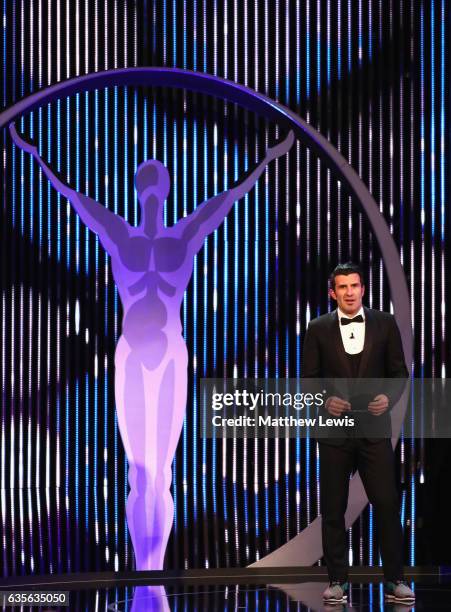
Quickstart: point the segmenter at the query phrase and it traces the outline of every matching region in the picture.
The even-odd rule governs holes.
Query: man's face
[[[329,289],[329,295],[336,301],[338,306],[343,313],[349,316],[353,316],[360,310],[365,289],[364,285],[361,284],[360,275],[356,273],[354,273],[347,275],[337,275],[335,278],[335,289]]]

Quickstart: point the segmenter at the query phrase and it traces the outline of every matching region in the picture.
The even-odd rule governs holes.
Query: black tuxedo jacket
[[[365,381],[366,393],[360,395],[364,405],[364,412],[360,413],[362,420],[371,425],[367,432],[374,426],[378,432],[378,437],[391,437],[391,421],[388,411],[378,418],[365,411],[369,400],[380,392],[388,395],[390,408],[396,403],[402,392],[405,382],[400,380],[400,384],[377,387],[377,379],[407,379],[408,372],[405,362],[401,338],[397,324],[393,315],[364,307],[365,319],[365,338],[357,378],[372,379],[370,387],[367,386],[369,381]],[[353,373],[342,341],[337,310],[310,321],[304,340],[302,378],[324,378],[328,379],[353,378]],[[343,443],[343,438],[330,438],[323,441],[337,444]],[[329,390],[331,394],[340,396],[340,393]],[[362,410],[362,405],[357,408]],[[350,401],[354,409],[354,403]]]

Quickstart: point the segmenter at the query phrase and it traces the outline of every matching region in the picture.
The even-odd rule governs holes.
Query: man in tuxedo
[[[409,603],[414,601],[415,595],[403,580],[402,533],[399,512],[399,501],[395,478],[394,455],[390,438],[391,427],[388,411],[397,398],[389,393],[379,393],[368,398],[364,408],[366,417],[377,425],[385,422],[383,429],[387,432],[386,437],[364,437],[352,432],[339,437],[323,438],[318,440],[320,452],[320,491],[323,551],[330,582],[323,595],[325,602],[332,604],[346,602],[348,586],[348,572],[345,519],[349,488],[349,479],[354,470],[358,469],[368,497],[374,508],[384,572],[386,600]],[[408,377],[399,330],[393,315],[364,307],[362,301],[365,291],[362,271],[358,265],[348,263],[338,265],[331,274],[329,294],[337,303],[337,309],[311,321],[306,332],[303,350],[303,378],[362,378],[375,379]],[[325,404],[328,416],[341,417],[352,414],[353,405],[346,398],[330,395]]]

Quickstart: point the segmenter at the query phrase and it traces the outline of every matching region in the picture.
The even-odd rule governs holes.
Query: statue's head
[[[168,170],[162,163],[157,160],[147,160],[140,164],[135,175],[135,184],[139,200],[143,206],[152,194],[161,205],[168,196],[170,187],[170,180]]]

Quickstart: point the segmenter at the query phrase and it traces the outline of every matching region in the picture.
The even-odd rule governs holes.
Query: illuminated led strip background
[[[445,0],[306,0],[140,1],[2,0],[2,108],[56,81],[93,71],[134,65],[173,66],[207,72],[240,82],[283,102],[309,121],[333,142],[369,186],[398,244],[411,292],[415,337],[415,376],[447,375],[446,265],[450,223],[446,208],[449,183],[448,64],[449,15]],[[367,304],[390,310],[389,294],[379,252],[367,224],[324,164],[298,142],[286,158],[272,164],[253,192],[233,209],[223,227],[209,239],[198,257],[181,314],[190,355],[190,387],[186,421],[174,465],[175,522],[166,560],[170,568],[244,566],[274,550],[310,523],[319,514],[318,465],[315,443],[308,441],[203,441],[199,436],[197,382],[203,376],[296,377],[301,371],[302,339],[309,319],[328,310],[326,275],[338,260],[359,259],[368,273]],[[133,568],[124,510],[127,493],[126,464],[114,415],[113,354],[120,327],[120,308],[106,257],[95,239],[42,176],[35,162],[14,147],[5,129],[2,134],[1,314],[0,505],[2,575]],[[264,155],[266,147],[279,135],[278,128],[231,105],[184,92],[112,88],[63,99],[24,118],[18,127],[37,140],[41,152],[72,185],[137,224],[139,213],[133,187],[133,172],[142,160],[155,156],[169,166],[173,183],[166,214],[168,225],[193,210],[197,203],[227,188]],[[419,564],[424,560],[416,550],[416,519],[426,481],[424,442],[410,442],[407,431],[398,451],[407,564]],[[370,507],[349,532],[349,562],[366,565],[379,564]]]

